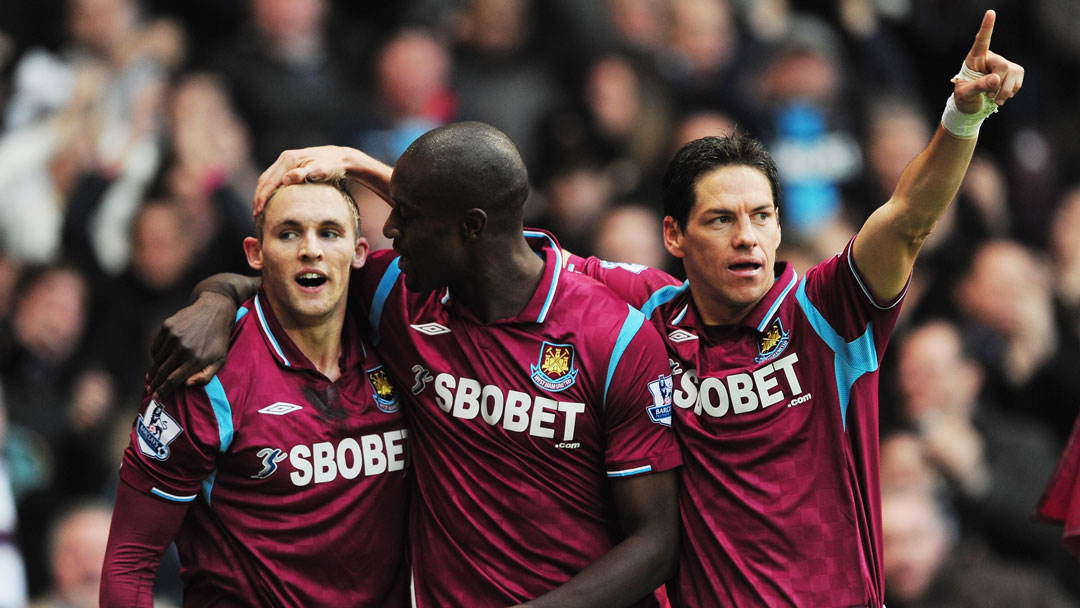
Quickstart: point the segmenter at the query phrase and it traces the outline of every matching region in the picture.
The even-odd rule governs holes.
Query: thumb
[[[1001,85],[1001,77],[997,74],[991,73],[973,81],[961,81],[956,83],[954,91],[956,107],[962,112],[971,114],[982,110],[986,101],[986,95],[995,96]]]

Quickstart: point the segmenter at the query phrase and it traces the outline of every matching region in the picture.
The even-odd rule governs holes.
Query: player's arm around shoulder
[[[677,470],[682,461],[671,425],[671,375],[665,347],[655,328],[646,322],[640,312],[626,305],[626,317],[614,340],[603,404],[606,436],[606,474],[609,479],[619,524],[625,535],[619,544],[564,585],[526,604],[531,607],[558,606],[603,607],[626,606],[650,594],[672,576],[677,563],[679,538],[678,484]]]
[[[639,264],[607,261],[596,257],[583,257],[563,250],[564,267],[569,271],[589,277],[606,286],[622,299],[640,309],[656,294],[680,286],[682,282],[664,271]]]
[[[224,364],[228,350],[230,336],[240,305],[256,294],[261,284],[261,278],[222,272],[202,280],[194,290],[191,303],[165,320],[156,332],[151,343],[151,365],[147,376],[150,394],[158,397],[169,394],[179,386],[193,386],[206,384]]]
[[[955,197],[970,163],[982,121],[1018,92],[1023,82],[1024,68],[988,50],[997,14],[992,10],[986,12],[974,42],[957,76],[953,78],[954,88],[939,125],[929,145],[905,169],[890,200],[872,214],[860,231],[854,247],[854,258],[874,297],[882,301],[892,300],[903,290],[922,244]]]

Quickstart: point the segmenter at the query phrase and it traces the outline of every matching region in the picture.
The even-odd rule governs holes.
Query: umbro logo
[[[278,402],[271,405],[266,406],[258,410],[258,413],[274,415],[280,416],[302,409],[302,406],[284,402]]]
[[[451,329],[435,322],[420,324],[419,325],[415,324],[409,325],[414,329],[429,336],[433,336],[452,332]]]
[[[675,343],[679,343],[699,339],[696,335],[681,329],[677,329],[667,334],[670,340]]]

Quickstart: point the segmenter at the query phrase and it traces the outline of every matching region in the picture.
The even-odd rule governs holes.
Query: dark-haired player
[[[681,479],[682,548],[678,580],[668,587],[673,606],[882,606],[883,592],[878,430],[878,369],[920,247],[955,195],[968,167],[981,121],[1017,92],[1023,80],[1023,69],[988,50],[995,17],[989,10],[955,84],[939,129],[926,149],[907,166],[891,199],[875,211],[843,251],[798,277],[790,265],[774,259],[781,237],[778,209],[779,191],[776,165],[757,140],[737,135],[699,139],[686,145],[673,159],[664,178],[664,233],[667,249],[683,262],[688,280],[682,283],[659,271],[570,257],[572,269],[598,278],[639,308],[664,336],[675,364],[674,423],[685,455]]]

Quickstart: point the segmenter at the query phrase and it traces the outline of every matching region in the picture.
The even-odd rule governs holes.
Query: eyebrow
[[[287,218],[280,221],[272,227],[275,229],[285,227],[299,227],[303,225],[303,222],[295,219]],[[333,227],[344,228],[345,224],[335,219],[324,219],[318,222],[318,227]]]

